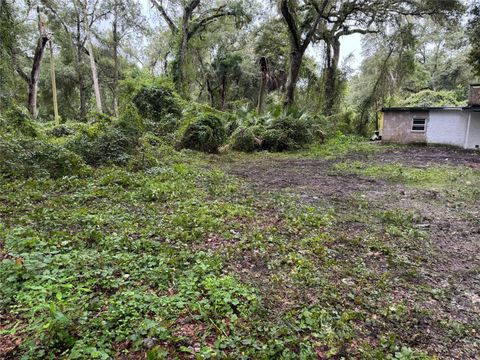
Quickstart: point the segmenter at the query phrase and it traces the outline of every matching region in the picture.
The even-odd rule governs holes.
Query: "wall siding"
[[[470,127],[468,134],[469,134],[468,139],[466,143],[466,148],[475,149],[475,145],[480,145],[480,112],[472,112],[471,114]]]
[[[436,144],[443,144],[459,146],[463,147],[465,143],[465,136],[467,128],[468,112],[460,110],[446,110],[442,111],[430,111],[429,121],[427,127],[427,134],[426,132],[427,143]]]
[[[426,136],[426,132],[411,132],[412,120],[415,117],[427,119],[427,132],[429,125],[429,112],[420,112],[400,111],[398,112],[385,112],[384,115],[382,136],[382,140],[386,142],[401,143],[424,143],[427,141]]]

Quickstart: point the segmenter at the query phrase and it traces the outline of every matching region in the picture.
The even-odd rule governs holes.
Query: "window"
[[[426,128],[426,119],[422,118],[414,118],[412,122],[412,132],[425,132]]]

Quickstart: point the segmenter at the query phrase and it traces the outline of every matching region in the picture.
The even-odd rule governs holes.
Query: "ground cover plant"
[[[0,303],[2,310],[0,352],[5,358],[46,359],[137,358],[159,359],[178,358],[302,358],[427,359],[436,357],[473,358],[479,352],[477,299],[478,285],[473,279],[478,273],[475,233],[478,223],[473,195],[465,189],[479,187],[479,155],[440,148],[385,147],[341,135],[303,152],[207,155],[189,150],[176,151],[148,133],[140,138],[131,159],[120,167],[109,161],[103,167],[85,167],[84,173],[42,174],[35,176],[13,172],[0,180]],[[58,142],[56,134],[45,132],[44,142]],[[71,142],[89,127],[67,136]],[[117,124],[98,123],[102,132]],[[430,158],[428,169],[420,160],[423,154]]]
[[[473,146],[478,87],[470,85],[480,73],[480,0],[415,1],[411,0],[152,0],[146,1],[124,0],[0,0],[0,360],[59,359],[477,359],[480,353],[479,240],[480,161],[478,152],[439,147],[381,144],[390,121],[383,108],[461,106],[463,115],[472,112],[464,145]],[[412,131],[437,125],[433,115],[421,110]],[[467,120],[456,111],[443,109],[453,122]],[[452,131],[442,128],[453,141],[463,144]]]

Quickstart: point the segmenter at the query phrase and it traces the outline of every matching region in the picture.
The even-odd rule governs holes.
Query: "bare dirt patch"
[[[245,179],[249,189],[258,195],[279,192],[290,193],[310,205],[334,207],[341,220],[337,228],[337,236],[347,239],[366,237],[373,234],[395,250],[398,258],[405,260],[408,271],[401,267],[395,269],[390,260],[377,250],[370,251],[365,254],[355,254],[355,247],[343,251],[342,261],[363,260],[374,273],[391,271],[392,280],[398,281],[385,296],[395,302],[407,304],[408,313],[416,322],[409,323],[402,317],[385,330],[406,334],[405,341],[430,353],[451,359],[475,359],[480,351],[480,228],[478,204],[451,195],[448,190],[440,191],[412,186],[335,171],[334,164],[338,162],[363,161],[379,166],[385,164],[396,163],[418,168],[433,166],[456,166],[480,169],[480,153],[446,147],[415,146],[411,147],[386,147],[377,154],[351,154],[336,160],[285,157],[238,161],[228,164],[227,172]],[[419,219],[412,226],[413,235],[390,236],[386,225],[378,218],[378,214],[387,210],[417,213]],[[358,199],[368,204],[366,210],[358,206]],[[428,314],[417,313],[416,307],[424,309]],[[414,235],[417,230],[425,235]]]
[[[394,147],[390,148],[386,147],[384,152],[374,157],[376,162],[398,162],[406,165],[419,166],[421,167],[427,165],[461,165],[476,168],[480,168],[480,153],[475,151],[465,150],[451,147],[433,146],[407,146],[398,148]]]

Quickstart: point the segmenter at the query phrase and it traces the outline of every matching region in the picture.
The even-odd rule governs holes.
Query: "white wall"
[[[480,112],[472,112],[471,115],[470,128],[468,132],[468,139],[466,143],[466,148],[472,148],[474,149],[476,145],[480,145]]]
[[[468,117],[468,112],[460,110],[452,110],[430,111],[430,114],[426,132],[427,143],[438,144],[443,144],[454,145],[463,147],[465,143],[465,139]]]

